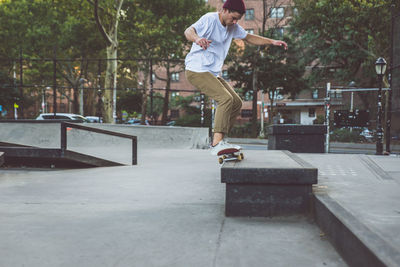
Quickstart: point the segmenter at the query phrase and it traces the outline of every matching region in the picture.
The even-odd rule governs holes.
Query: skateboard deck
[[[244,159],[244,155],[241,151],[241,150],[233,148],[229,148],[231,149],[226,149],[219,151],[217,155],[218,157],[218,162],[221,164],[228,161],[240,161]]]

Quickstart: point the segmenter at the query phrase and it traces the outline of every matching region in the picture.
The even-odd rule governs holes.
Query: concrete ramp
[[[196,148],[204,148],[208,146],[209,142],[209,128],[179,127],[155,126],[139,126],[107,124],[90,124],[82,123],[80,125],[131,135],[138,136],[138,149],[159,148],[189,149]],[[23,145],[40,147],[45,148],[60,148],[60,123],[51,123],[33,121],[29,122],[0,122],[0,142],[5,142]],[[88,132],[77,129],[68,129],[68,147],[85,148],[103,147],[112,146],[125,146],[121,138]]]

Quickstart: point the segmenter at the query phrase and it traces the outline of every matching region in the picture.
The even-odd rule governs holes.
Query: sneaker
[[[236,149],[240,150],[243,148],[241,146],[234,144],[228,143],[226,140],[225,142],[226,144],[230,144],[228,145]]]
[[[211,146],[211,147],[210,151],[212,155],[217,155],[219,151],[232,148],[236,149],[240,149],[241,148],[238,146],[233,145],[223,140],[222,140],[215,146]]]

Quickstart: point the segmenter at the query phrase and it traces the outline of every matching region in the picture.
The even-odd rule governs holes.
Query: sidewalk
[[[315,195],[320,196],[326,195],[338,205],[343,211],[336,216],[345,216],[349,227],[355,235],[388,266],[400,266],[400,157],[388,156],[362,155],[314,154],[297,154],[302,158],[319,169],[319,184]]]
[[[347,266],[314,223],[305,218],[225,218],[224,213],[225,189],[220,180],[220,167],[215,157],[210,155],[208,150],[161,149],[157,150],[139,150],[139,165],[133,166],[56,171],[22,171],[0,170],[0,266],[52,266],[200,266]],[[248,160],[263,152],[247,151]]]
[[[220,181],[220,167],[215,157],[211,156],[207,150],[169,149],[147,150],[138,150],[139,162],[137,166],[66,170],[62,171],[0,170],[0,266],[226,266],[347,266],[328,240],[327,233],[320,230],[314,222],[302,217],[278,218],[228,218],[224,216],[225,187]],[[313,189],[322,202],[328,196],[330,203],[326,202],[327,208],[338,211],[335,215],[341,219],[366,246],[389,266],[400,266],[400,157],[389,156],[323,154],[295,154],[319,169],[319,184]],[[267,156],[267,151],[245,151],[247,162]],[[351,248],[347,250],[356,260],[358,256]],[[101,152],[105,148],[96,148]]]

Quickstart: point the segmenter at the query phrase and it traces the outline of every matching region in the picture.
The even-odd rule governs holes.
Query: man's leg
[[[218,106],[216,112],[215,117],[213,141],[212,145],[215,145],[219,143],[229,131],[233,102],[233,98],[231,94],[219,80],[215,76],[208,72],[200,73],[186,71],[186,76],[189,82],[197,88],[208,96],[216,100]]]
[[[237,93],[235,91],[224,79],[219,77],[220,82],[224,85],[225,88],[229,91],[233,98],[233,103],[231,112],[230,116],[229,125],[229,132],[233,126],[237,118],[237,117],[240,113],[241,108],[243,103],[241,99]]]
[[[224,139],[225,134],[223,133],[218,132],[214,132],[213,135],[212,146],[216,146],[220,141]]]

